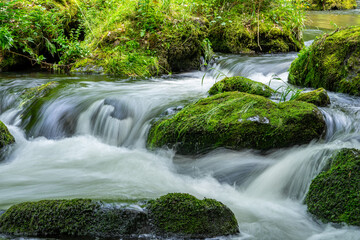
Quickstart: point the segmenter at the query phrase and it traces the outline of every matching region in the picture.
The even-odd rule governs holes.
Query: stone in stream
[[[296,85],[308,87],[318,88],[322,87],[328,90],[356,95],[360,95],[360,26],[338,29],[330,34],[326,34],[314,41],[312,45],[300,52],[298,56],[292,63],[289,72],[289,83]]]
[[[275,92],[270,87],[262,83],[254,81],[244,77],[238,76],[234,76],[236,77],[227,77],[216,83],[210,88],[209,93],[210,95],[214,95],[218,93],[233,91],[245,92],[247,93],[264,96],[265,97],[269,97]]]
[[[332,222],[339,223],[343,222],[348,224],[360,226],[360,150],[356,149],[342,149],[332,157],[330,167],[318,175],[312,182],[306,197],[306,203],[308,207],[308,211],[325,222]]]
[[[176,236],[184,238],[208,238],[210,237],[239,234],[238,224],[234,214],[230,209],[220,202],[213,199],[206,199],[200,200],[189,194],[173,193],[161,197],[155,200],[150,201],[148,207],[150,221],[155,230],[155,232],[163,236]]]
[[[218,147],[223,147],[231,149],[238,149],[249,148],[265,150],[308,143],[314,139],[320,138],[326,127],[324,119],[320,111],[315,105],[299,101],[291,101],[279,103],[275,103],[265,97],[239,92],[225,92],[206,98],[200,100],[187,106],[175,115],[170,118],[163,118],[154,123],[149,131],[147,143],[150,149],[166,146],[171,148],[175,147],[179,154],[192,154],[203,153]]]
[[[18,204],[11,207],[4,213],[0,217],[0,233],[10,234],[18,236],[93,237],[109,238],[130,237],[138,236],[142,234],[157,234],[164,237],[172,236],[204,238],[217,236],[221,236],[239,233],[237,222],[231,210],[221,203],[215,200],[209,199],[199,200],[189,194],[173,193],[148,202],[143,208],[108,204],[97,201],[86,199],[60,200],[45,200],[37,202],[27,202]]]
[[[4,123],[0,121],[0,150],[9,145],[15,142],[15,141],[14,137],[13,137]]]
[[[306,102],[311,103],[317,106],[324,107],[330,104],[330,99],[325,89],[324,88],[320,88],[309,92],[303,93],[302,93],[294,100],[298,101],[302,101]]]

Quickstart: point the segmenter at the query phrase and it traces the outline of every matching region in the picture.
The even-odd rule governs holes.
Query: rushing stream
[[[360,149],[360,98],[329,92],[332,106],[321,108],[327,122],[327,133],[324,139],[306,145],[271,151],[265,155],[253,150],[233,151],[220,148],[202,156],[180,156],[170,149],[163,149],[152,152],[146,149],[146,135],[152,120],[164,114],[172,114],[186,104],[205,96],[219,74],[229,76],[241,75],[269,85],[275,89],[285,85],[290,64],[296,57],[296,53],[254,56],[221,55],[213,70],[207,73],[202,81],[205,72],[197,71],[160,78],[144,79],[120,79],[106,76],[86,75],[57,75],[34,73],[1,73],[0,78],[0,120],[4,122],[16,139],[16,143],[5,153],[5,157],[0,162],[0,209],[6,209],[12,204],[43,199],[88,198],[122,202],[153,198],[172,192],[186,192],[201,198],[205,197],[217,199],[230,207],[237,217],[241,234],[229,239],[289,239],[328,240],[335,239],[360,240],[360,228],[321,223],[307,213],[304,198],[311,181],[328,162],[329,156],[338,149],[345,147]],[[25,109],[21,107],[19,96],[24,90],[50,81],[58,81],[65,85],[42,105],[34,125],[25,130],[25,124],[21,117]],[[311,28],[305,32],[307,40],[313,39],[322,30]],[[340,15],[359,18],[357,9],[347,14],[343,11]],[[321,18],[315,14],[311,19]],[[283,80],[275,80],[274,76]]]

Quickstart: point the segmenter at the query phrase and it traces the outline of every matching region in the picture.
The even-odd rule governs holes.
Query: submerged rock
[[[314,41],[314,43],[309,47],[301,51],[296,59],[292,63],[289,72],[289,83],[302,86],[317,88],[323,87],[328,90],[356,95],[360,95],[360,26],[335,30],[337,31],[330,34],[326,34]]]
[[[4,123],[0,121],[0,150],[10,144],[14,143],[15,141],[14,137],[11,135]]]
[[[356,0],[308,0],[304,2],[307,2],[308,4],[308,9],[311,10],[341,10],[352,9],[356,8],[357,5]]]
[[[218,147],[224,147],[232,149],[236,149],[251,148],[265,150],[273,148],[287,147],[298,144],[304,144],[320,137],[325,130],[325,122],[321,113],[315,105],[298,101],[290,101],[277,104],[264,97],[245,93],[235,92],[226,92],[210,97],[202,99],[197,102],[187,106],[170,119],[162,119],[153,124],[149,133],[147,143],[150,149],[164,146],[173,147],[175,146],[179,153],[184,154],[202,153]]]
[[[179,236],[187,238],[206,238],[218,236],[231,235],[239,233],[238,224],[233,212],[223,204],[213,199],[206,199],[200,200],[189,194],[171,193],[154,200],[150,201],[148,206],[151,222],[154,227],[156,232],[166,236]]]
[[[40,117],[42,105],[51,99],[53,93],[55,93],[61,87],[59,82],[53,81],[41,85],[36,87],[29,88],[24,91],[20,97],[21,100],[20,105],[23,109],[21,116],[22,120],[22,125],[28,134],[30,133],[33,127]]]
[[[239,233],[238,225],[233,213],[226,206],[221,203],[211,199],[199,200],[188,194],[169,194],[160,198],[149,202],[145,207],[149,207],[149,214],[146,208],[137,207],[137,208],[119,205],[107,204],[87,199],[61,200],[45,200],[37,202],[27,202],[15,205],[11,207],[4,213],[0,217],[0,233],[10,234],[20,236],[36,236],[91,237],[117,238],[138,236],[142,234],[160,234],[160,236],[169,236],[208,237],[229,235]],[[182,209],[182,214],[174,210],[176,209]],[[178,218],[181,214],[182,218]]]
[[[227,77],[216,83],[210,88],[209,93],[210,95],[214,95],[218,93],[233,91],[245,92],[247,93],[264,96],[265,97],[269,97],[275,92],[270,87],[262,83],[254,81],[244,77],[238,76],[234,76],[236,77]]]
[[[313,91],[305,93],[301,93],[296,99],[298,101],[302,101],[314,104],[314,105],[322,107],[326,106],[330,104],[330,99],[325,89],[324,88],[320,88]]]
[[[332,158],[331,167],[317,176],[312,182],[306,197],[306,203],[308,206],[308,211],[324,221],[338,223],[343,222],[348,224],[360,226],[360,150],[354,149],[343,149]]]
[[[58,86],[58,82],[53,81],[45,84],[40,85],[40,86],[29,88],[24,91],[20,97],[22,101],[21,100],[20,106],[29,105],[40,98],[45,97],[50,91],[52,89],[57,86]]]

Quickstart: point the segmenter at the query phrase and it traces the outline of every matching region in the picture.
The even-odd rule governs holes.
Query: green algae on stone
[[[325,222],[332,222],[339,223],[343,222],[348,224],[360,226],[360,150],[356,149],[343,149],[333,156],[330,169],[327,170],[319,174],[312,182],[306,197],[306,203],[308,207],[308,211]]]
[[[330,99],[325,89],[324,88],[320,88],[313,91],[305,93],[301,93],[296,99],[298,101],[302,101],[314,104],[314,105],[322,107],[326,106],[330,104]]]
[[[88,199],[76,199],[72,200],[45,200],[37,202],[27,202],[18,204],[11,207],[3,214],[0,217],[0,232],[8,234],[27,236],[80,236],[103,237],[118,237],[131,234],[139,234],[143,233],[147,226],[147,216],[143,211],[139,211],[112,206],[106,206],[100,202],[93,201]]]
[[[10,133],[8,129],[4,123],[0,121],[0,149],[1,149],[6,146],[15,142],[15,140],[13,136]]]
[[[29,88],[24,91],[20,97],[21,100],[20,105],[24,110],[20,117],[24,120],[22,124],[26,131],[30,131],[38,119],[40,112],[41,107],[45,102],[49,100],[53,93],[58,89],[64,85],[59,85],[59,82],[54,81],[35,87]]]
[[[23,106],[28,104],[32,102],[32,101],[36,101],[39,98],[46,96],[50,91],[52,89],[58,85],[58,82],[54,81],[43,84],[39,86],[30,88],[29,88],[24,91],[20,97],[22,100],[20,106]]]
[[[149,202],[148,206],[149,212],[149,217],[157,233],[168,236],[175,235],[190,238],[205,238],[230,235],[239,233],[238,224],[233,212],[223,204],[213,199],[206,199],[200,200],[191,195],[182,193],[171,193]]]
[[[170,194],[148,202],[137,208],[131,207],[127,204],[113,204],[87,199],[59,200],[44,200],[36,202],[27,202],[14,205],[4,213],[0,214],[0,233],[21,236],[57,237],[88,238],[104,238],[108,239],[133,238],[145,234],[156,234],[161,237],[173,236],[178,237],[198,237],[205,238],[239,233],[237,221],[231,210],[221,203],[211,199],[199,200],[188,194],[176,194]]]
[[[270,87],[262,83],[254,81],[244,77],[238,76],[234,76],[236,77],[227,77],[216,83],[210,88],[209,93],[210,95],[214,95],[218,93],[233,91],[245,92],[247,93],[264,96],[265,97],[269,97],[275,92]]]
[[[322,87],[328,90],[356,95],[360,95],[360,26],[339,29],[330,34],[326,34],[314,41],[312,45],[300,52],[298,56],[292,63],[289,71],[289,75],[288,79],[291,84],[308,87],[318,88]]]
[[[277,104],[264,97],[240,92],[226,92],[202,99],[194,103],[187,106],[170,119],[162,119],[154,123],[149,131],[147,144],[150,149],[166,146],[171,147],[175,146],[178,152],[182,154],[187,154],[202,153],[220,147],[235,149],[251,148],[264,150],[308,143],[312,140],[320,138],[326,127],[325,122],[321,113],[315,105],[299,101],[290,101]]]
[[[357,6],[356,0],[306,0],[306,1],[308,5],[308,10],[340,10],[355,9]]]
[[[232,17],[232,24],[222,25],[215,25],[209,29],[209,38],[212,43],[214,51],[233,53],[252,53],[257,52],[270,53],[274,53],[294,51],[300,51],[303,47],[304,43],[299,29],[288,29],[284,26],[280,26],[276,24],[268,19],[260,22],[259,25],[254,23],[250,26],[246,26],[247,23],[240,17]]]

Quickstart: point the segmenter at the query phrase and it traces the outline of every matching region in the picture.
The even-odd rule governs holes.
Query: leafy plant
[[[269,87],[270,85],[272,80],[282,81],[285,85],[278,87],[275,91],[275,96],[276,94],[279,98],[279,102],[284,102],[289,100],[293,100],[297,99],[303,90],[294,87],[284,81],[279,77],[277,75],[273,75],[270,81],[269,82]]]
[[[7,26],[3,26],[5,27],[0,27],[0,48],[4,50],[9,50],[13,45],[13,41],[14,43],[13,37]]]

